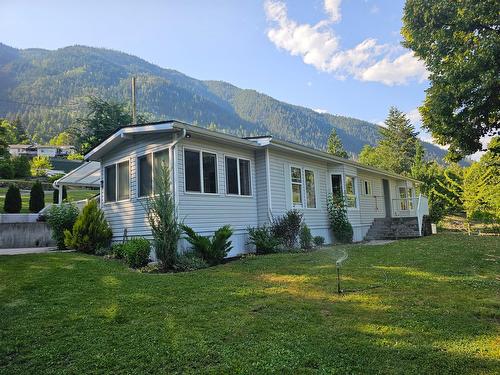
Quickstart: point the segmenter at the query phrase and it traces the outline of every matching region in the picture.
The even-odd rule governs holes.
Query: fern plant
[[[216,265],[221,263],[230,251],[232,248],[232,243],[229,239],[233,233],[233,231],[229,224],[217,229],[212,237],[200,235],[194,231],[191,227],[183,224],[181,229],[188,235],[185,238],[191,245],[195,253],[210,265]]]

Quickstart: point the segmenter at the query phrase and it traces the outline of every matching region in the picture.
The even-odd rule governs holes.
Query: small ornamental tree
[[[59,202],[59,189],[54,189],[53,192],[53,202],[54,204],[58,204]],[[62,192],[62,201],[66,200],[67,198],[67,190],[65,185],[63,185]]]
[[[35,177],[43,177],[47,175],[47,170],[48,170],[52,169],[52,165],[51,165],[49,157],[45,156],[35,156],[30,162],[31,174]]]
[[[7,213],[18,213],[21,211],[22,203],[21,196],[19,188],[15,185],[10,185],[6,194],[4,204],[4,212]]]
[[[104,216],[103,211],[99,208],[96,200],[91,200],[83,209],[83,210],[78,217],[71,231],[67,230],[64,231],[64,242],[66,247],[71,248],[84,253],[95,254],[96,250],[101,248],[105,248],[109,246],[112,238],[112,231]]]
[[[45,207],[44,194],[44,192],[42,184],[38,181],[33,184],[33,185],[30,192],[29,209],[31,213],[37,213]]]
[[[342,243],[351,243],[353,239],[353,229],[347,217],[347,212],[344,197],[340,194],[335,194],[333,195],[329,195],[328,200],[328,212],[330,224],[333,234],[336,240]]]

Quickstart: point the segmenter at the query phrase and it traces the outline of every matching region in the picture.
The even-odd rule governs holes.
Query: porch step
[[[375,218],[365,237],[365,240],[377,240],[409,238],[419,237],[418,219],[414,217],[407,218]]]

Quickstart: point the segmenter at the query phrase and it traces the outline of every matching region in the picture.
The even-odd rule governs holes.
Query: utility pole
[[[132,98],[132,123],[135,125],[137,123],[136,118],[136,77],[134,76],[133,75],[131,84]]]

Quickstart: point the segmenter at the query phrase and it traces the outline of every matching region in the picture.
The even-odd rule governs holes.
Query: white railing
[[[392,199],[392,208],[394,217],[413,217],[417,216],[417,210],[419,198],[401,198],[397,199]]]
[[[423,216],[429,214],[428,198],[422,195],[420,195],[418,200],[417,211],[417,219],[419,230],[419,235],[422,236],[422,232]]]

